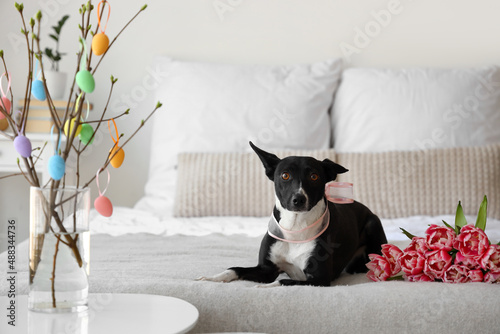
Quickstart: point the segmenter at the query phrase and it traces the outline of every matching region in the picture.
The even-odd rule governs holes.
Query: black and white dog
[[[320,161],[310,157],[301,157],[293,156],[282,159],[273,154],[263,151],[250,142],[250,145],[257,154],[264,165],[266,175],[275,184],[276,203],[269,225],[268,233],[263,238],[260,249],[258,265],[254,267],[233,267],[213,277],[202,277],[201,280],[228,282],[240,279],[270,284],[266,286],[289,285],[302,285],[329,286],[332,280],[337,279],[344,269],[349,273],[365,272],[369,254],[374,253],[381,254],[381,244],[388,243],[379,218],[361,203],[337,204],[327,201],[325,197],[325,184],[336,179],[337,174],[348,172],[345,168],[327,159]],[[281,272],[285,272],[291,278],[275,281]]]

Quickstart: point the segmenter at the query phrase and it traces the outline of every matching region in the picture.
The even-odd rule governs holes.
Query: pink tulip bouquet
[[[444,226],[430,225],[425,233],[425,237],[415,236],[402,228],[403,233],[411,239],[410,245],[403,250],[392,244],[383,244],[382,249],[382,255],[374,254],[369,255],[370,261],[367,265],[368,269],[367,277],[374,281],[399,280],[404,280],[412,282],[429,282],[438,281],[450,283],[482,282],[495,283],[500,283],[500,243],[492,244],[485,233],[487,210],[487,199],[485,195],[479,211],[475,226],[468,225],[460,202],[457,208],[455,220],[455,228],[443,221]]]

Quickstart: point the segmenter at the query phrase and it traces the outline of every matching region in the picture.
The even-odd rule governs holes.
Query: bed
[[[306,155],[332,159],[350,170],[338,180],[354,183],[355,199],[364,203],[380,216],[389,242],[403,247],[410,242],[400,231],[400,227],[422,237],[429,224],[453,223],[456,206],[460,200],[469,223],[473,223],[483,196],[489,199],[487,233],[492,243],[500,240],[500,103],[497,84],[500,72],[496,66],[468,69],[389,69],[345,68],[340,58],[309,64],[278,66],[213,64],[180,61],[160,56],[154,62],[170,75],[156,90],[156,98],[164,103],[164,109],[156,117],[153,128],[150,169],[144,197],[132,208],[116,208],[112,218],[101,217],[94,210],[91,215],[91,292],[140,293],[179,297],[195,305],[201,314],[194,332],[331,333],[418,333],[497,332],[500,327],[500,290],[497,284],[475,283],[463,284],[392,282],[372,282],[363,274],[344,274],[328,287],[289,287],[257,288],[254,282],[238,281],[226,284],[195,280],[200,276],[216,274],[230,266],[254,266],[274,201],[273,189],[255,155],[249,151],[248,140],[279,156]],[[27,245],[26,241],[18,247],[18,293],[27,293]],[[6,281],[1,280],[0,291],[6,291]],[[7,263],[3,252],[0,262]]]

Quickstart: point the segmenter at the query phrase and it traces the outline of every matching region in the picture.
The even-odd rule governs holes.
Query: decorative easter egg
[[[113,206],[110,200],[106,197],[102,195],[98,197],[97,197],[94,202],[94,206],[98,213],[105,217],[109,217],[112,215],[113,211]]]
[[[32,87],[31,92],[34,97],[38,100],[43,101],[46,99],[45,89],[42,81],[41,80],[35,79],[32,83]]]
[[[2,118],[4,119],[0,119],[0,130],[3,131],[7,129],[9,125],[9,124],[6,118]]]
[[[92,40],[92,49],[93,53],[97,56],[99,56],[105,53],[108,48],[109,44],[109,38],[102,32],[95,35]]]
[[[81,90],[85,92],[86,93],[91,93],[94,91],[95,87],[95,83],[94,79],[92,75],[89,71],[85,70],[81,70],[77,73],[76,78],[76,82]]]
[[[58,155],[54,155],[49,159],[48,164],[48,169],[50,177],[55,180],[59,180],[64,176],[65,172],[65,162],[63,158]]]
[[[64,132],[67,138],[68,137],[73,133],[75,127],[76,119],[77,118],[72,118],[74,119],[68,120],[66,121],[64,127]],[[76,130],[76,132],[75,136],[77,136],[80,134],[82,127],[82,126],[83,125],[79,124]]]
[[[22,135],[19,135],[15,137],[14,142],[14,146],[16,150],[21,156],[25,158],[29,158],[31,155],[32,150],[32,146],[30,141],[26,136]]]
[[[90,144],[92,144],[94,138],[92,137],[94,133],[92,126],[86,123],[82,124],[81,125],[81,130],[79,136],[80,141],[85,145]]]
[[[0,104],[0,109],[1,109],[5,111],[10,114],[11,106],[11,102],[7,97],[3,97],[1,98],[2,102]],[[0,112],[0,119],[6,118],[4,114]],[[4,108],[5,105],[5,110]]]
[[[118,146],[115,146],[110,152],[110,156],[114,156],[112,155],[115,154],[116,151],[118,151],[111,160],[110,162],[111,164],[114,168],[119,168],[122,164],[124,160],[125,154],[123,149]]]

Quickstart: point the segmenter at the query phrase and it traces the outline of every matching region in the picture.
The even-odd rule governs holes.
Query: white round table
[[[0,333],[13,334],[21,333],[52,334],[66,333],[79,334],[107,334],[114,333],[121,334],[186,333],[194,327],[198,319],[199,314],[197,309],[186,301],[172,297],[154,295],[134,294],[113,294],[89,294],[89,311],[77,313],[70,313],[50,314],[27,311],[27,295],[16,296],[15,328],[8,324],[9,318],[5,317],[6,307],[11,300],[6,296],[0,296],[0,304],[4,310],[0,326]]]

